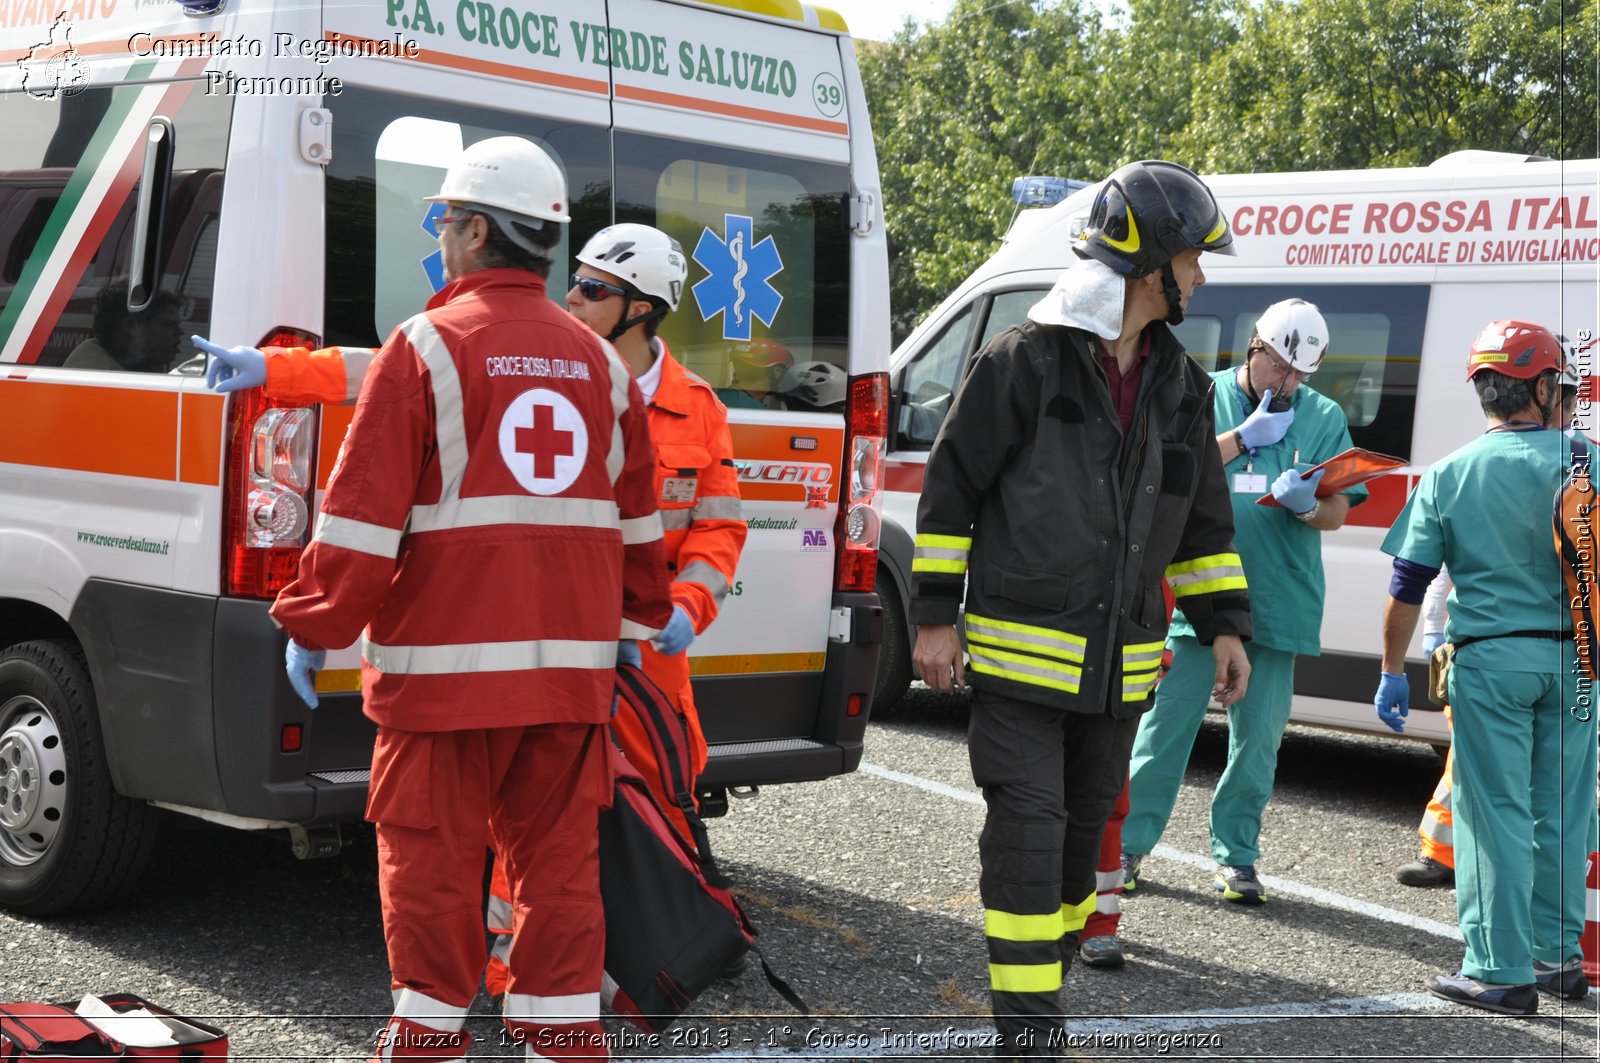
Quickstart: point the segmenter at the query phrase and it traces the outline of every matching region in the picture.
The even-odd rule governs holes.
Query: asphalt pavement
[[[1205,827],[1207,796],[1224,760],[1225,730],[1212,722],[1204,727],[1172,824],[1124,907],[1125,969],[1073,968],[1063,998],[1068,1018],[1066,1058],[1525,1060],[1597,1058],[1597,994],[1574,1003],[1543,996],[1532,1020],[1496,1016],[1436,1001],[1422,989],[1428,974],[1456,969],[1461,956],[1452,890],[1412,890],[1395,883],[1392,869],[1415,855],[1415,826],[1440,769],[1432,750],[1400,741],[1289,730],[1264,831],[1261,865],[1271,900],[1259,910],[1226,904],[1212,888]],[[842,779],[768,789],[710,825],[713,845],[759,930],[764,955],[811,1005],[809,1018],[791,1011],[752,963],[736,981],[717,983],[670,1031],[652,1036],[610,1020],[617,1059],[977,1059],[991,1054],[976,847],[983,809],[966,767],[964,701],[917,687],[897,714],[871,724],[863,770]],[[333,860],[298,862],[280,839],[209,829],[165,832],[156,863],[132,902],[114,911],[41,922],[0,913],[0,1000],[75,1000],[87,993],[131,992],[229,1031],[233,1060],[366,1059],[390,1004],[370,832]],[[470,1058],[520,1059],[481,995],[468,1028],[477,1039]]]

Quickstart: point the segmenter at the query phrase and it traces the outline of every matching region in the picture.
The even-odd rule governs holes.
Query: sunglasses
[[[1264,346],[1259,345],[1250,348],[1248,353],[1252,355],[1257,354],[1264,355],[1272,370],[1282,375],[1300,379],[1308,377],[1309,373],[1297,369],[1284,362],[1273,352]]]
[[[471,217],[474,213],[466,210],[463,206],[456,204],[446,204],[446,211],[433,217],[430,224],[435,236],[439,236],[445,228],[457,222]]]
[[[626,298],[629,294],[625,288],[597,279],[576,276],[571,287],[578,289],[583,298],[590,302],[600,302],[612,295]]]

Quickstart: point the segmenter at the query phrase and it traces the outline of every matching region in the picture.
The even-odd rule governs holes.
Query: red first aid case
[[[192,1019],[188,1019],[132,994],[113,994],[100,998],[117,1013],[143,1009],[159,1020],[176,1043],[158,1046],[124,1045],[100,1029],[89,1019],[76,1014],[71,1004],[20,1003],[0,1005],[0,1063],[127,1059],[170,1060],[197,1063],[228,1060],[228,1038],[224,1031]]]

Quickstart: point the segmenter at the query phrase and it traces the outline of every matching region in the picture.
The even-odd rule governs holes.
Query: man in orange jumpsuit
[[[364,710],[378,724],[367,817],[377,824],[380,887],[395,1003],[375,1058],[443,1061],[463,1057],[472,1043],[463,1028],[486,961],[480,912],[484,855],[490,832],[501,841],[516,912],[503,1021],[539,1057],[563,1062],[607,1057],[599,1016],[604,940],[599,883],[597,818],[611,795],[605,745],[620,638],[656,638],[673,616],[653,489],[653,457],[642,396],[615,352],[546,298],[545,277],[566,216],[566,181],[548,156],[520,137],[496,137],[473,144],[448,170],[437,198],[448,210],[437,222],[448,282],[421,313],[398,327],[372,361],[296,580],[280,593],[271,615],[291,635],[285,657],[291,685],[315,708],[314,678],[329,646],[345,646],[362,634]],[[495,371],[506,360],[528,367],[519,375]]]

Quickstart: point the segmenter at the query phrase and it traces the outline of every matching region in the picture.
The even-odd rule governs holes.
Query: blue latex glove
[[[315,688],[316,673],[323,668],[326,658],[326,650],[312,650],[301,646],[291,639],[287,645],[285,656],[285,668],[292,688],[310,708],[315,709],[320,704]]]
[[[1292,408],[1278,413],[1267,412],[1273,396],[1273,391],[1269,388],[1263,395],[1257,408],[1236,428],[1247,447],[1253,449],[1271,445],[1283,439],[1293,422],[1295,413]]]
[[[245,346],[225,348],[200,336],[191,336],[191,340],[197,348],[209,355],[205,386],[219,393],[228,393],[264,385],[266,380],[265,354],[257,348]]]
[[[1316,489],[1325,473],[1326,469],[1319,469],[1309,478],[1303,478],[1298,470],[1291,468],[1284,471],[1273,484],[1271,490],[1274,497],[1281,505],[1292,513],[1303,513],[1313,507],[1317,502]]]
[[[1404,721],[1409,709],[1409,680],[1402,674],[1381,672],[1380,684],[1374,699],[1375,708],[1379,719],[1397,733],[1404,733]]]
[[[631,665],[635,667],[642,667],[642,657],[636,641],[632,639],[623,639],[618,641],[617,665]]]
[[[1421,646],[1424,657],[1431,657],[1433,653],[1444,641],[1444,632],[1425,632],[1422,637]]]
[[[672,616],[659,636],[651,641],[657,651],[665,655],[676,655],[684,652],[694,640],[696,636],[692,622],[683,607],[675,604]]]

